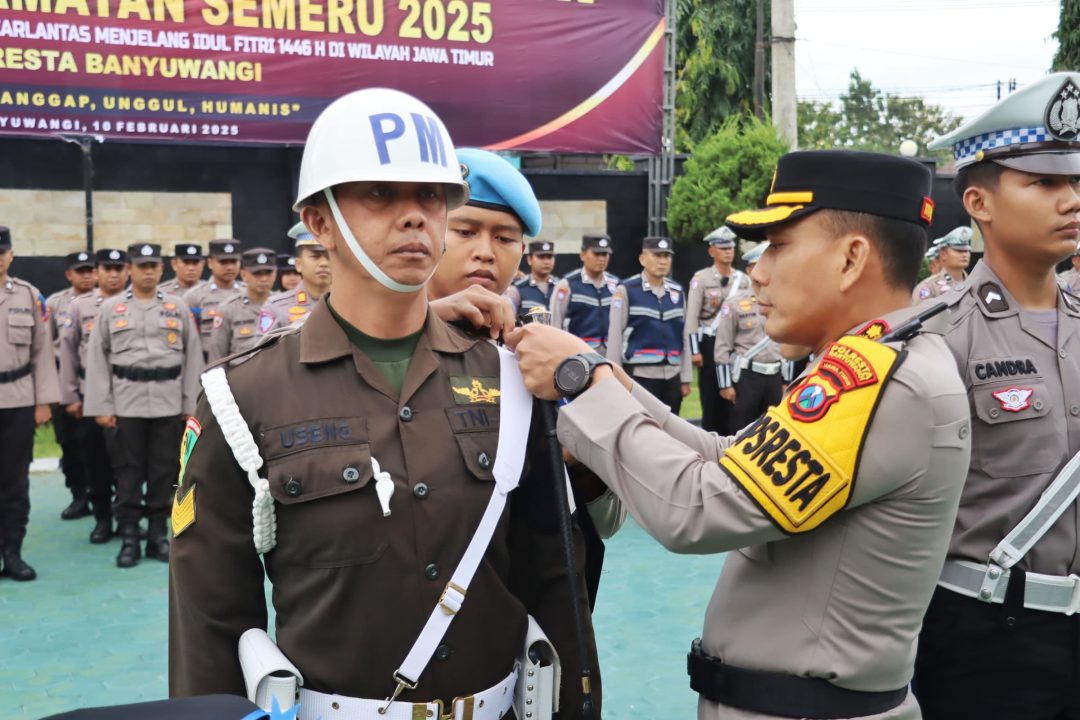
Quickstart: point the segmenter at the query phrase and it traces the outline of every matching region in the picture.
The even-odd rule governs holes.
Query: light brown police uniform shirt
[[[621,282],[614,292],[609,312],[608,344],[606,350],[606,358],[620,367],[624,367],[624,334],[629,321],[629,302],[625,286]],[[650,365],[630,364],[625,367],[632,376],[648,379],[668,379],[679,376],[681,383],[691,383],[693,379],[689,340],[688,336],[683,332],[680,363],[674,366],[666,361]],[[666,281],[659,286],[648,285],[651,292],[658,297],[670,292],[682,293],[681,286],[671,281]],[[646,283],[642,274],[627,280]],[[685,315],[685,296],[683,311]]]
[[[208,342],[212,331],[216,326],[220,326],[222,322],[219,318],[221,305],[231,298],[244,294],[244,285],[236,281],[231,288],[221,288],[215,281],[211,280],[201,285],[189,290],[181,296],[186,304],[191,310],[198,322],[198,331],[202,342]]]
[[[749,291],[727,299],[721,307],[714,348],[714,360],[719,365],[731,363],[735,355],[744,357],[746,353],[765,337],[765,318],[760,312],[760,306],[755,295]],[[752,358],[752,362],[765,363],[780,362],[779,344],[770,342]]]
[[[684,331],[688,337],[700,329],[711,336],[714,332],[710,329],[716,319],[723,302],[732,296],[749,290],[751,286],[750,278],[743,272],[733,268],[730,275],[724,276],[717,269],[714,264],[695,273],[690,282],[686,300],[686,314]],[[727,283],[722,282],[726,277]]]
[[[1080,273],[1076,270],[1070,269],[1060,274],[1059,277],[1061,281],[1069,293],[1080,297]]]
[[[87,350],[84,415],[153,418],[174,416],[193,413],[199,386],[198,378],[204,367],[201,346],[189,309],[181,298],[158,291],[152,300],[138,300],[129,290],[103,301]],[[113,366],[147,369],[181,367],[179,376],[170,380],[137,381],[115,376]]]
[[[918,304],[926,300],[939,297],[952,291],[962,289],[967,278],[967,273],[962,273],[960,278],[955,278],[944,269],[924,279],[914,289],[912,295],[913,303]]]
[[[927,331],[905,343],[906,354],[882,391],[866,436],[847,506],[810,531],[788,536],[718,462],[728,447],[759,440],[753,425],[740,440],[705,432],[671,414],[668,408],[637,386],[631,395],[609,377],[559,410],[558,434],[566,449],[593,470],[620,496],[636,520],[655,538],[674,552],[707,554],[729,551],[705,618],[702,649],[734,666],[826,679],[841,687],[865,692],[902,689],[911,679],[919,629],[943,562],[969,458],[969,416],[962,383],[949,367],[949,352],[941,336]],[[764,717],[701,700],[698,714],[703,720]],[[875,718],[911,720],[921,716],[911,695],[898,707]],[[908,309],[882,319],[896,327],[914,313]],[[843,430],[857,443],[859,428]]]
[[[259,326],[260,312],[263,306],[252,302],[248,294],[231,298],[221,305],[219,311],[222,322],[212,330],[209,340],[204,345],[207,355],[207,363],[214,362],[229,355],[246,350],[255,345],[261,337]]]
[[[1057,306],[1057,342],[1053,342],[1021,307],[988,265],[980,261],[971,273],[965,290],[948,297],[953,322],[945,337],[964,382],[972,417],[972,457],[948,557],[986,563],[990,552],[1035,505],[1063,465],[1080,449],[1080,301],[1060,291]],[[1026,571],[1062,576],[1080,572],[1080,510],[1075,502],[1016,565]]]
[[[318,302],[305,287],[302,280],[293,290],[276,293],[271,295],[261,309],[273,319],[261,322],[260,325],[268,325],[267,330],[262,331],[263,333],[276,328],[286,327],[306,319]]]
[[[85,395],[85,379],[88,345],[102,303],[107,299],[96,287],[92,292],[78,297],[69,307],[69,315],[61,329],[59,361],[60,365],[59,370],[61,401],[65,406],[82,401]]]
[[[184,286],[174,278],[163,282],[158,285],[157,289],[169,294],[177,295],[184,299],[186,293],[193,291],[206,285],[208,281],[201,279],[191,286]]]
[[[59,389],[50,333],[40,292],[28,282],[9,276],[0,286],[0,372],[17,371],[30,366],[30,373],[16,380],[0,384],[0,409],[18,408],[59,402]]]
[[[242,632],[267,625],[263,570],[273,584],[277,644],[303,675],[305,689],[382,700],[394,689],[392,674],[408,654],[474,533],[492,492],[501,405],[497,391],[500,366],[495,347],[455,331],[429,312],[399,393],[347,336],[322,299],[305,323],[271,335],[249,354],[227,361],[227,377],[241,414],[254,435],[276,511],[276,547],[260,560],[252,541],[252,491],[203,396],[194,417],[200,430],[181,475],[178,497],[194,491],[195,522],[176,534],[170,550],[170,696],[245,692],[236,645]],[[533,444],[542,433],[538,419],[532,425],[526,475],[513,493],[461,608],[414,690],[403,692],[402,701],[451,700],[489,687],[509,675],[523,646],[527,611],[551,638],[563,662],[562,703],[565,717],[577,717],[581,704],[571,606],[549,470],[538,467],[546,447]],[[395,483],[388,516],[383,516],[373,480],[372,458]],[[581,607],[594,668],[596,658],[583,579],[583,547],[575,530]]]
[[[48,310],[48,323],[51,336],[53,340],[53,349],[55,357],[59,357],[61,331],[68,319],[70,306],[76,297],[73,289],[68,287],[49,296],[46,300],[46,306]]]

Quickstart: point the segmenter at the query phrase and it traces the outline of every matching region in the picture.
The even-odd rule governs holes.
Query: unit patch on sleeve
[[[174,537],[179,536],[195,522],[196,511],[195,504],[195,484],[185,485],[185,478],[186,466],[202,430],[201,425],[195,417],[190,417],[186,423],[180,450],[180,467],[177,491],[174,497],[172,508],[172,527]]]
[[[848,505],[857,472],[864,440],[884,389],[901,357],[890,347],[862,337],[848,336],[828,347],[815,371],[791,388],[786,401],[772,408],[743,432],[719,460],[722,467],[754,500],[780,529],[789,534],[808,532]]]

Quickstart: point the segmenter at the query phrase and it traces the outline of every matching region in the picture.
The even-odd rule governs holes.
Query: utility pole
[[[792,150],[797,149],[797,106],[795,88],[795,60],[794,49],[795,35],[794,0],[771,0],[771,35],[772,111],[773,123],[782,139],[788,142]]]
[[[754,64],[753,97],[755,116],[760,120],[764,120],[764,45],[764,0],[756,0],[756,18]]]

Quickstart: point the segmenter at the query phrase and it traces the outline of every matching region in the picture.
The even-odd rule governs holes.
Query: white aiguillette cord
[[[532,397],[526,389],[514,354],[499,346],[500,372],[500,425],[495,461],[492,471],[495,481],[495,487],[479,524],[450,580],[405,660],[393,675],[396,686],[391,696],[387,698],[383,711],[406,689],[413,689],[463,603],[469,585],[493,537],[510,492],[518,486],[524,465],[527,442],[532,416]]]

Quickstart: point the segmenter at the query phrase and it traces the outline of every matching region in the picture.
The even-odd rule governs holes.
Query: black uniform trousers
[[[681,408],[682,399],[681,388],[681,381],[678,375],[666,380],[657,378],[643,378],[632,374],[633,366],[627,366],[634,381],[669,407],[674,414],[678,415]]]
[[[698,369],[699,388],[702,411],[701,425],[702,429],[722,435],[728,435],[733,434],[736,428],[732,427],[731,418],[732,405],[719,397],[719,386],[716,373],[716,365],[714,356],[715,336],[702,336],[699,342],[699,351],[703,358],[702,366]]]
[[[783,382],[781,374],[765,375],[747,368],[742,371],[738,382],[734,385],[736,393],[736,400],[731,412],[731,428],[732,434],[743,429],[765,412],[768,408],[778,404],[782,396]]]
[[[116,431],[104,429],[96,423],[93,417],[84,417],[78,420],[76,431],[87,477],[88,495],[96,520],[109,520],[112,516],[112,507],[115,485],[114,475],[107,448],[109,444],[105,436]]]
[[[61,448],[60,466],[65,478],[65,484],[74,499],[78,499],[87,496],[89,482],[82,452],[78,437],[78,419],[68,413],[62,405],[53,405],[51,410],[53,430],[57,441]]]
[[[143,515],[142,505],[145,496],[146,508],[145,516],[151,519],[167,518],[170,514],[173,489],[179,476],[179,453],[183,423],[179,415],[159,418],[118,417],[116,431],[106,436],[109,442],[109,452],[116,481],[116,497],[113,512],[118,525],[135,526]]]
[[[1004,604],[990,604],[938,587],[931,600],[919,639],[913,687],[925,720],[952,720],[963,718],[990,720],[1080,720],[1080,617],[1023,608],[1023,574],[1013,568]]]
[[[18,550],[25,536],[30,510],[29,487],[29,466],[32,459],[35,426],[33,406],[16,408],[0,409],[0,549]]]

